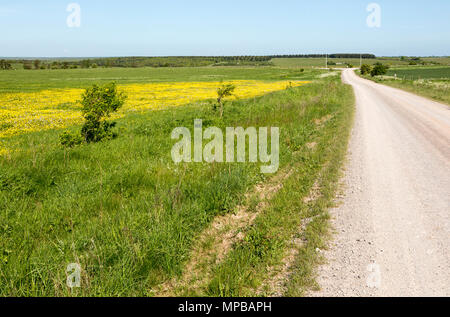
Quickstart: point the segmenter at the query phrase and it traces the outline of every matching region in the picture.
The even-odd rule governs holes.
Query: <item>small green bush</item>
[[[72,133],[68,131],[64,131],[59,137],[61,145],[62,145],[65,147],[70,147],[70,148],[81,144],[83,142],[83,138],[79,134],[75,133]]]
[[[384,65],[378,62],[378,63],[375,64],[371,72],[371,75],[372,77],[377,76],[385,75],[387,72],[389,68],[387,65]]]
[[[82,96],[81,106],[82,104],[82,114],[86,121],[82,128],[81,133],[87,143],[94,142],[98,142],[104,139],[110,139],[116,136],[111,130],[116,124],[103,121],[112,113],[117,111],[124,104],[126,97],[123,93],[119,93],[115,83],[111,83],[103,86],[94,85],[86,90]]]
[[[115,112],[124,104],[126,97],[123,93],[118,92],[115,83],[111,83],[103,86],[94,85],[83,93],[81,103],[82,107],[82,114],[85,120],[85,122],[81,130],[81,135],[75,135],[65,131],[60,137],[60,141],[63,146],[73,147],[73,146],[81,144],[83,140],[88,143],[97,142],[104,140],[109,140],[117,137],[117,134],[111,130],[116,126],[116,122],[109,122],[104,119],[109,117],[111,113]]]
[[[371,73],[372,71],[372,66],[371,66],[367,64],[363,64],[360,69],[361,75],[366,75]]]
[[[218,88],[217,93],[218,96],[217,101],[219,105],[220,109],[220,117],[224,116],[223,115],[223,100],[225,97],[232,96],[233,93],[236,87],[232,84],[225,84]]]

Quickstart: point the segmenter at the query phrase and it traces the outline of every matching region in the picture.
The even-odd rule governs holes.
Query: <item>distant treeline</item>
[[[82,59],[73,59],[29,60],[31,59],[1,61],[0,65],[0,69],[12,69],[11,64],[22,64],[24,69],[64,69],[87,68],[93,68],[102,67],[106,68],[113,67],[136,68],[141,67],[189,67],[212,66],[268,66],[272,65],[271,60],[274,58],[325,58],[324,54],[296,54],[292,55],[249,56],[185,56],[163,57],[113,57]],[[329,54],[328,58],[360,58],[361,54]],[[368,59],[377,58],[372,54],[363,54],[361,58]]]
[[[327,54],[329,55],[323,54],[304,54],[284,55],[274,55],[269,57],[272,58],[324,58],[328,55],[328,58],[358,58],[362,57],[364,59],[374,59],[377,57],[373,54],[356,54],[340,53],[338,54]]]
[[[167,57],[125,57],[99,58],[83,60],[80,62],[80,66],[85,68],[90,67],[87,65],[94,65],[102,67],[184,67],[217,66],[254,65],[260,66],[271,65],[270,61],[274,58],[316,58],[325,57],[325,55],[312,54],[306,55],[298,55],[281,55],[259,56],[218,56],[214,57],[208,56],[189,56]],[[360,54],[329,54],[328,58],[360,58]],[[376,56],[372,54],[363,54],[361,58],[368,59],[376,58]]]
[[[229,56],[219,57],[197,56],[180,56],[178,57],[126,57],[104,58],[90,59],[81,61],[82,66],[86,66],[88,64],[96,64],[97,66],[108,67],[194,67],[216,65],[268,65],[271,58],[263,56]]]
[[[190,56],[181,57],[117,57],[81,59],[70,59],[34,60],[28,59],[1,61],[0,69],[11,69],[11,64],[22,64],[24,69],[30,70],[33,69],[65,69],[88,68],[95,68],[102,67],[106,68],[113,67],[133,68],[144,67],[189,67],[212,66],[240,66],[244,65],[255,66],[270,66],[271,57],[267,56],[222,56],[218,57],[198,56],[188,57]]]

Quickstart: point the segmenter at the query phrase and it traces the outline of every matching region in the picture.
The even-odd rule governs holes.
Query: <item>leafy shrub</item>
[[[118,92],[115,83],[111,83],[103,86],[94,85],[83,93],[81,103],[82,107],[82,114],[85,120],[85,122],[81,130],[81,135],[76,135],[69,132],[64,132],[60,137],[60,141],[63,146],[72,147],[80,144],[84,141],[88,143],[116,138],[118,134],[112,131],[116,124],[115,122],[109,122],[104,119],[109,117],[111,113],[115,112],[124,104],[126,97],[123,93]]]
[[[77,145],[79,145],[83,142],[83,138],[78,134],[65,131],[59,137],[61,145],[62,145],[65,147],[73,147]]]
[[[371,66],[367,64],[363,64],[360,69],[361,74],[364,75],[370,74],[372,72],[372,68]]]
[[[375,64],[371,72],[371,75],[372,77],[377,76],[385,75],[387,72],[389,68],[387,65],[384,65],[378,62],[378,63]]]
[[[104,140],[110,140],[117,137],[119,135],[115,132],[111,130],[116,126],[116,122],[112,122],[102,121],[104,122],[96,121],[88,121],[82,126],[81,134],[84,138],[87,143],[94,142],[98,142]]]
[[[82,114],[86,121],[82,128],[81,133],[87,143],[100,141],[103,139],[110,139],[116,136],[110,130],[115,126],[114,122],[110,123],[103,120],[108,117],[109,117],[111,113],[116,112],[124,104],[126,97],[123,93],[118,92],[115,83],[111,83],[103,86],[94,85],[86,90],[82,96],[81,106],[82,104]]]

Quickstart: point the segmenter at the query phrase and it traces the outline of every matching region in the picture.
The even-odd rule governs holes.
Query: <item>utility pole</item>
[[[325,64],[326,67],[324,68],[328,69],[328,56],[326,53],[326,66]]]
[[[362,54],[360,54],[360,69],[362,66]]]

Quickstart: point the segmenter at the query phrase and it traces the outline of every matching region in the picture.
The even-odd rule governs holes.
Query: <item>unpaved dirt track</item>
[[[318,268],[318,282],[322,289],[318,292],[312,292],[310,296],[450,296],[450,108],[446,106],[406,92],[362,79],[351,70],[344,70],[342,75],[344,82],[352,85],[355,91],[357,108],[344,180],[344,196],[340,206],[330,211],[334,228],[336,232],[328,250],[323,253],[328,263]]]

